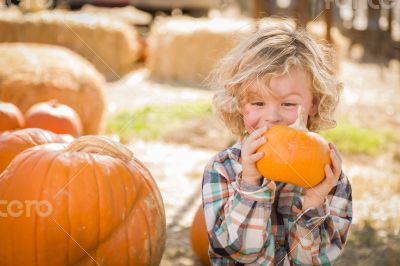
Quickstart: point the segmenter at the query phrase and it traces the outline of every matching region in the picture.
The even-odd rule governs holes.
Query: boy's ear
[[[313,98],[312,103],[312,104],[309,115],[311,116],[315,116],[318,112],[318,110],[319,100],[317,98]]]

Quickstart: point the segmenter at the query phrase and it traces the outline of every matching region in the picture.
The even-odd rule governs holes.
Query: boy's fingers
[[[256,162],[264,156],[264,152],[260,151],[261,152],[258,152],[254,154],[253,153],[250,157],[250,160],[254,163]]]
[[[263,135],[263,133],[268,129],[266,128],[268,127],[265,126],[261,127],[255,130],[250,134],[249,138],[254,140],[258,138]]]
[[[328,184],[329,184],[331,188],[332,187],[337,183],[338,177],[336,177],[331,168],[329,165],[325,165],[325,170],[326,180]]]
[[[266,138],[265,137],[261,137],[252,142],[249,146],[248,151],[250,154],[254,153],[257,149],[258,148],[263,144],[266,142]]]
[[[340,154],[337,149],[333,143],[329,143],[329,145],[330,149],[334,151],[335,154],[341,163],[341,160],[342,162]]]
[[[334,175],[332,170],[330,166],[329,165],[325,165],[325,173],[327,181],[330,183],[334,177]]]
[[[341,172],[341,161],[338,155],[337,154],[334,150],[331,150],[330,155],[332,163],[333,168],[333,172],[335,176],[336,175]]]

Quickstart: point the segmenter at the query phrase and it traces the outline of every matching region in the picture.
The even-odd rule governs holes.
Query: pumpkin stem
[[[104,155],[110,155],[108,156],[119,158],[125,162],[129,162],[133,158],[133,153],[123,145],[110,139],[106,137],[102,136],[87,135],[82,137],[78,138],[69,144],[64,150],[68,152],[81,152],[96,153]]]
[[[288,127],[290,127],[301,131],[305,131],[307,132],[308,130],[305,123],[304,124],[305,112],[304,107],[300,105],[297,110],[297,115],[298,113],[297,119],[293,124]]]
[[[56,99],[51,99],[48,103],[51,107],[56,108],[59,104],[58,100]]]

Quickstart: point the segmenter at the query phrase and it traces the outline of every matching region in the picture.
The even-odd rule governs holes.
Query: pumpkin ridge
[[[129,227],[125,226],[125,235],[127,243],[127,253],[125,254],[128,254],[127,259],[128,260],[127,265],[132,265],[130,264],[129,243],[129,235],[128,228]],[[127,186],[125,182],[125,178],[122,178],[123,187],[124,195],[124,199],[126,211],[124,212],[127,212],[128,200],[128,195],[126,189]],[[127,168],[125,163],[120,164],[125,168]],[[124,221],[123,219],[122,223],[125,223],[127,219],[127,218],[124,217]],[[118,168],[118,172],[122,171],[120,170],[122,169]],[[131,176],[133,174],[128,171],[128,174],[129,172]],[[129,170],[128,168],[127,170]],[[120,176],[122,176],[121,174]]]
[[[313,155],[310,161],[312,162],[308,165],[315,165],[315,160],[316,162],[315,158],[316,159],[315,157],[316,155],[314,152]]]
[[[100,229],[101,231],[100,218],[101,214],[100,201],[100,193],[98,176],[97,171],[97,165],[96,161],[94,157],[91,153],[85,153],[85,156],[89,156],[87,157],[90,158],[92,166],[93,166],[92,169],[94,174],[94,178],[96,182],[97,191],[98,213],[97,218],[98,216],[98,221],[97,240],[95,246],[87,253],[92,255],[92,258],[90,257],[89,256],[90,259],[95,258],[94,259],[97,265],[97,251],[96,247],[98,247],[101,239],[101,234]],[[88,256],[89,255],[85,254],[83,254],[82,258],[84,258]],[[95,254],[92,254],[93,248],[95,253]]]
[[[135,159],[135,163],[140,166],[141,170],[142,173],[142,171],[147,175],[143,175],[146,177],[145,179],[149,188],[155,187],[158,188],[157,184],[153,177],[148,169],[144,167],[144,166],[140,161]],[[161,211],[164,210],[164,202],[161,194],[159,190],[158,189],[156,190],[150,189],[154,198],[158,199],[156,200],[162,203],[162,207],[158,207],[157,209],[158,213],[160,216],[165,217],[165,212]],[[165,221],[163,218],[163,223],[165,223]]]
[[[27,140],[23,138],[20,134],[16,134],[13,136],[15,136],[19,139],[25,144],[29,145],[30,143],[29,141],[30,139],[32,144],[33,142],[36,146],[37,144],[37,143],[35,140],[34,142],[31,135],[29,135],[29,140]],[[7,135],[3,136],[6,137],[7,137]]]
[[[68,243],[67,248],[67,256],[68,264],[70,265],[74,265],[78,264],[87,257],[91,260],[92,260],[93,256],[92,252],[95,247],[96,247],[96,243],[93,245],[95,246],[90,249],[83,249],[82,245],[77,241],[77,240],[73,239],[78,243],[80,244],[77,246],[87,252],[85,252],[79,257],[78,257],[74,260],[70,261],[69,257],[69,243]],[[99,191],[97,179],[97,173],[94,168],[96,167],[96,164],[93,164],[93,159],[91,155],[91,154],[84,153],[84,156],[90,158],[91,162],[94,167],[92,168],[94,175],[94,180],[96,181],[97,187],[97,195],[98,200],[100,198],[99,194],[100,192]],[[68,199],[67,201],[67,208],[68,224],[71,225],[70,217],[69,212],[70,208],[69,207],[69,201]],[[68,173],[67,188],[69,185],[70,175],[71,171],[71,167],[68,167]],[[90,164],[86,163],[83,167],[79,169],[78,174],[85,168]],[[98,233],[97,236],[97,243],[100,243],[99,238],[100,233]],[[71,240],[72,236],[68,236],[69,240],[67,241],[71,243]],[[98,226],[98,232],[100,232],[100,226],[98,223],[97,228]],[[100,217],[100,206],[99,208],[98,206],[99,211],[98,212]],[[67,193],[69,199],[69,197],[70,193]],[[89,256],[91,254],[92,258]],[[97,206],[101,205],[97,204]],[[99,220],[101,219],[96,219]]]
[[[143,179],[145,179],[149,188],[155,187],[159,188],[158,187],[155,180],[149,170],[144,166],[142,162],[133,157],[133,164],[137,170],[139,170],[141,174],[146,178]],[[154,193],[152,193],[157,200],[163,204],[163,206],[164,208],[164,202],[160,193],[159,190],[153,191],[155,190],[149,189]],[[158,208],[156,209],[160,212],[157,214],[162,214],[162,215],[159,216],[165,216],[165,212],[163,215],[162,212],[160,211],[164,209],[162,208]]]
[[[41,144],[36,141],[36,139],[30,134],[28,134],[29,138],[29,140],[28,140],[24,138],[19,134],[15,134],[14,136],[15,136],[21,140],[24,144],[30,145],[32,143],[36,146]],[[36,129],[35,134],[41,136],[39,137],[46,140],[46,142],[49,142],[49,139],[45,137],[42,131]],[[23,128],[22,130],[24,130]]]
[[[124,228],[126,241],[127,243],[127,253],[125,254],[128,254],[127,259],[127,265],[131,265],[130,260],[130,256],[131,258],[129,251],[129,235],[128,228],[126,225]],[[122,223],[125,223],[127,219],[124,219]]]
[[[85,251],[83,255],[79,257],[78,256],[75,260],[69,261],[70,266],[71,265],[76,265],[88,258],[91,262],[93,259],[95,263],[98,264],[97,259],[97,248],[106,240],[112,235],[112,231],[118,226],[112,228],[111,233],[104,238],[104,240],[101,240],[100,235],[101,235],[100,230],[101,226],[100,225],[100,212],[101,214],[100,207],[100,192],[97,172],[95,160],[91,153],[86,153],[85,151],[84,155],[85,157],[90,158],[91,165],[93,166],[92,168],[94,175],[94,179],[96,183],[97,193],[97,201],[98,216],[97,214],[98,219],[97,226],[98,224],[97,236],[97,240],[93,245],[93,247],[85,248],[84,251]],[[88,162],[84,167],[86,167],[90,165]],[[79,173],[81,172],[83,168],[79,169]],[[67,205],[68,207],[69,205],[69,200]],[[68,219],[70,219],[70,217],[68,214]],[[70,257],[68,253],[68,258]],[[79,243],[78,241],[79,245],[82,245]],[[91,255],[92,257],[88,256]]]
[[[71,180],[72,172],[70,167],[67,167],[68,171],[67,178],[67,185],[62,187],[63,190],[67,190],[66,196],[67,194],[66,205],[66,212],[68,219],[67,218],[68,224],[68,230],[70,230],[71,226],[70,218],[69,214],[70,208],[70,204],[69,200],[70,196],[69,191],[68,189],[70,180]],[[68,243],[66,246],[66,258],[69,263],[70,261],[70,247],[69,242],[71,241],[70,238],[69,240],[70,236],[68,236]],[[56,198],[59,194],[61,192],[57,189]],[[63,156],[63,154],[60,155]]]
[[[101,214],[101,210],[102,208],[100,199],[103,198],[103,191],[100,190],[100,184],[101,180],[100,180],[98,175],[97,174],[97,163],[95,159],[95,156],[90,152],[85,152],[88,156],[89,157],[91,158],[96,182],[98,187],[98,201],[97,199],[98,205],[98,233],[97,242],[94,248],[99,247],[100,243],[104,242],[101,236],[102,236],[102,222],[100,218],[102,216]],[[110,237],[117,226],[116,226],[111,229],[110,229],[108,234],[105,234],[104,239],[108,239]],[[114,198],[110,190],[109,192],[111,203],[111,205],[114,209]],[[111,189],[109,185],[109,178],[104,178],[108,188],[109,187],[111,191]],[[93,250],[94,249],[90,249],[97,255],[96,253],[97,249]],[[93,146],[89,144],[89,148]]]
[[[7,165],[7,168],[1,173],[0,174],[0,186],[1,188],[1,183],[3,180],[4,178],[5,180],[5,181],[8,179],[5,179],[5,175],[6,171],[5,171],[8,167]],[[23,161],[18,165],[19,167],[15,169],[19,169],[28,158],[29,160],[29,156],[28,156],[26,157],[25,157]],[[2,195],[0,195],[1,198],[5,197],[4,196],[4,194]],[[27,151],[24,151],[19,154],[22,154]],[[11,161],[9,165],[11,165],[12,162]],[[10,186],[5,186],[8,187]],[[4,174],[4,177],[3,176]]]
[[[127,221],[129,216],[127,217],[124,216],[124,219],[120,220],[122,221],[114,226],[110,232],[109,236],[107,237],[96,246],[96,254],[98,249],[104,242],[113,237],[114,233],[118,232],[123,225],[124,229],[126,238],[126,242],[129,243],[129,235],[127,230],[127,226],[124,226]],[[128,174],[131,175],[133,174],[128,171],[124,173],[122,173],[121,168],[121,166],[124,167],[126,163],[120,163],[119,160],[125,161],[124,160],[124,159],[116,157],[113,156],[115,155],[107,155],[113,157],[117,162],[118,160],[118,167],[114,167],[117,169],[118,177],[126,176],[126,173],[130,173]],[[128,205],[127,198],[127,193],[125,189],[125,178],[121,178],[122,184],[123,184],[124,198],[124,205],[127,211],[127,203]],[[133,200],[132,208],[129,209],[132,210],[138,200],[136,196],[134,202]],[[129,252],[129,245],[127,245],[128,262],[129,263],[126,265],[130,265],[129,262],[129,257],[130,259]],[[107,178],[107,182],[109,182],[113,180],[111,180]],[[130,212],[129,210],[128,215]]]
[[[36,215],[34,215],[34,240],[35,246],[34,244],[35,252],[35,265],[39,265],[38,250],[39,245],[38,240],[38,235],[37,230],[39,222]],[[41,201],[43,197],[43,187],[46,182],[47,178],[49,174],[50,170],[54,164],[58,155],[59,154],[55,153],[51,161],[51,163],[47,169],[43,179],[40,186],[40,190],[38,201]],[[32,172],[34,172],[33,170],[38,167],[41,161],[45,158],[47,157],[43,156],[39,156],[39,159],[35,166],[32,170]],[[26,156],[29,157],[31,156]]]
[[[295,173],[297,177],[299,177],[301,182],[305,182],[308,186],[309,185],[307,181],[299,172],[294,166],[290,166]],[[301,140],[301,134],[302,132],[295,130],[294,131],[294,135],[292,139],[296,142],[299,140]],[[298,151],[295,149],[293,149],[290,158],[294,158],[292,157],[292,153],[293,155]]]
[[[147,184],[151,190],[150,189],[151,192],[147,195],[151,195],[151,197],[155,198],[157,201],[162,203],[162,207],[158,205],[157,204],[155,210],[156,208],[157,213],[160,217],[164,217],[164,219],[161,219],[161,223],[160,226],[165,227],[166,227],[165,220],[165,212],[163,213],[164,202],[160,193],[159,190],[152,189],[152,185],[150,183],[151,181],[156,188],[157,186],[154,180],[148,180],[146,179]],[[161,249],[157,246],[159,245],[151,245],[151,241],[150,240],[152,238],[149,238],[149,242],[147,243],[150,245],[158,248],[158,250]],[[158,243],[156,244],[161,244],[162,247],[161,250],[164,250],[165,245],[165,241],[162,243]],[[166,236],[164,234],[163,238],[165,239]],[[151,249],[148,251],[151,252]],[[152,258],[153,256],[149,257]],[[151,174],[150,177],[152,177]],[[147,222],[149,221],[147,220],[146,220]],[[148,225],[150,224],[149,222]]]
[[[5,185],[2,186],[2,182],[7,182],[8,178],[6,180],[6,175],[7,171],[4,171],[0,174],[0,191],[3,191],[2,195],[1,193],[0,196],[3,200],[5,196],[6,195],[10,188],[9,184]],[[29,158],[29,156],[26,156],[22,162],[18,164],[18,168],[17,169],[21,168],[24,164]],[[18,253],[17,255],[13,246],[11,250],[11,252],[14,254],[11,256],[18,256]],[[12,237],[10,242],[12,243],[14,242]],[[1,188],[3,187],[7,188],[3,190]],[[1,255],[0,257],[1,259]]]
[[[132,211],[137,204],[139,200],[148,196],[144,194],[144,186],[147,185],[144,180],[139,183],[141,184],[135,184],[135,186],[139,186],[137,188],[137,195],[131,207],[127,213],[129,214],[126,219],[122,221],[120,226],[123,226],[126,236],[127,242],[128,244],[130,240],[129,235],[128,226],[124,226],[127,223],[130,217]],[[141,205],[138,205],[139,210],[140,210],[145,218],[147,232],[150,232],[150,229],[146,213]],[[136,161],[131,159],[130,163],[134,166],[134,168],[142,174],[142,176],[146,177],[146,178],[143,179],[146,180],[147,176],[138,166],[137,168]],[[132,180],[136,180],[135,175],[131,170],[130,172],[127,164],[122,164],[123,166],[129,174]],[[148,246],[149,258],[152,258],[151,245],[149,247],[150,239],[148,242]],[[128,257],[128,264],[126,265],[130,265],[131,255],[129,252],[129,244],[127,247],[128,249],[128,253],[127,251]],[[127,200],[127,195],[125,191],[126,198],[125,196],[125,200]],[[116,233],[119,230],[115,230]],[[150,187],[148,186],[151,190],[151,185]],[[151,238],[150,235],[149,238]]]
[[[141,184],[141,186],[138,194],[139,194],[141,198],[152,197],[152,198],[156,198],[156,197],[153,192],[154,192],[151,185],[147,182],[148,180],[143,184]],[[153,262],[153,250],[151,247],[157,245],[152,245],[152,238],[150,233],[149,236],[147,243],[147,251],[150,255],[149,256],[150,261],[149,260],[149,265],[155,265],[151,262]],[[151,232],[152,230],[151,229],[152,227],[147,215],[146,216],[146,211],[143,206],[139,205],[138,208],[145,218],[147,232]],[[150,192],[146,194],[143,190],[145,190],[144,186],[147,186],[150,190]],[[155,207],[157,211],[159,215],[160,213],[158,206]],[[161,243],[157,243],[155,244],[159,244]],[[164,243],[161,244],[164,245]]]
[[[145,218],[147,232],[151,232],[151,228],[149,223],[148,216],[147,216],[145,211],[141,205],[139,208],[139,209],[142,213]],[[153,254],[151,247],[151,237],[148,238],[147,244],[145,248],[147,248],[147,252],[150,254],[149,257],[150,260],[149,263],[151,265]]]
[[[129,219],[131,215],[131,211],[136,204],[137,204],[138,200],[135,200],[132,206],[129,210],[127,218],[122,221],[114,227],[111,229],[114,229],[109,231],[112,232],[105,237],[97,242],[97,245],[96,245],[90,249],[86,249],[86,252],[92,255],[94,255],[91,253],[95,252],[97,253],[98,248],[106,242],[116,234],[125,224]],[[72,265],[76,265],[80,263],[85,259],[87,258],[87,254],[83,254],[82,257],[78,258],[79,259],[72,263]],[[137,194],[141,194],[139,190]],[[97,256],[93,256],[96,258],[97,260]],[[100,228],[99,226],[99,230],[100,232]],[[97,216],[100,217],[100,216],[101,215]],[[126,225],[125,228],[127,228]],[[100,239],[100,237],[97,238]],[[89,259],[91,259],[90,256]],[[97,178],[96,181],[97,183]],[[136,197],[139,198],[141,197]]]
[[[147,179],[147,174],[146,176],[145,174],[146,178],[144,178],[144,182],[141,184],[140,189],[138,194],[140,195],[144,195],[142,197],[144,198],[150,196],[154,198],[155,197],[152,192],[155,191],[152,189],[152,185],[154,185],[149,182],[151,181]],[[143,208],[143,206],[139,206],[139,210],[142,212],[145,219],[146,224],[147,232],[151,232],[151,229],[149,221],[145,211]],[[149,254],[150,261],[149,261],[150,265],[152,265],[150,262],[152,262],[152,257],[153,250],[151,249],[152,245],[151,241],[151,237],[149,237],[147,244],[147,252],[149,252],[150,256]],[[147,186],[150,192],[145,195],[144,194],[142,191],[146,188],[144,188],[142,187]],[[140,169],[138,169],[141,173],[146,172],[144,168],[140,167]],[[157,211],[158,213],[158,209],[157,207]]]
[[[300,183],[304,184],[309,187],[311,187],[310,184],[310,182],[308,182],[306,177],[302,176],[298,170],[293,166],[289,164],[290,168],[294,171],[295,175],[299,178],[300,182]],[[292,138],[295,142],[296,142],[302,139],[303,138],[301,138],[304,131],[301,131],[293,129],[295,134]],[[295,184],[295,186],[300,186],[297,184]],[[293,152],[297,152],[297,150],[295,151],[291,151]],[[291,156],[290,158],[292,158]]]
[[[152,188],[157,187],[156,183],[151,174],[149,170],[138,160],[133,156],[131,161],[133,167],[145,178],[143,178],[137,193],[137,198],[139,199],[144,198],[149,196],[156,199],[156,200],[164,205],[162,198],[160,198],[159,191]],[[148,251],[150,254],[149,258],[151,263],[153,250],[150,248],[153,246],[151,242],[151,238],[149,235],[148,247]],[[157,211],[157,215],[161,217],[165,217],[165,213],[162,213],[162,209],[159,205],[154,205],[156,206],[155,210]],[[148,230],[147,232],[151,232],[150,224],[147,215],[144,215],[146,222],[146,226]],[[146,214],[145,210],[143,210],[143,207],[139,205],[139,209],[144,214]],[[161,226],[165,226],[165,219],[161,219]],[[145,194],[145,185],[149,189],[149,193]],[[138,200],[136,200],[132,207],[133,207],[137,204]],[[124,164],[124,166],[129,170],[128,165]],[[165,246],[165,242],[163,242],[161,246]],[[122,222],[126,224],[127,219]],[[132,175],[135,175],[130,171],[128,171]],[[159,242],[155,244],[160,244]],[[129,242],[129,237],[128,240]],[[158,245],[153,245],[156,246]]]
[[[86,249],[86,252],[92,255],[94,254],[92,253],[97,253],[98,248],[100,247],[111,238],[112,238],[114,234],[118,232],[126,223],[128,221],[132,211],[137,204],[140,198],[142,193],[141,192],[142,189],[138,189],[137,195],[134,200],[132,206],[128,209],[127,207],[127,212],[128,216],[123,220],[119,223],[117,224],[111,229],[109,234],[102,239],[100,237],[100,221],[98,223],[99,225],[97,245],[95,245],[89,249]],[[88,257],[87,254],[83,254],[81,257],[77,258],[78,259],[71,264],[75,265],[80,263]],[[135,175],[129,171],[129,168],[125,165],[127,164],[120,164],[126,168],[130,176],[135,177]],[[98,180],[99,179],[95,178],[97,184],[98,192],[98,202],[100,202],[100,191],[98,185]],[[92,160],[94,156],[92,153],[84,153],[89,155]],[[98,218],[100,219],[100,205],[98,204],[99,213]],[[104,156],[108,156],[113,157],[110,155],[99,154],[99,155]],[[93,164],[95,167],[92,168],[96,168],[96,164]],[[93,256],[97,259],[97,255]],[[142,169],[136,169],[139,171]],[[91,260],[90,256],[89,259]],[[94,175],[97,176],[97,174]],[[125,228],[127,228],[126,225]]]

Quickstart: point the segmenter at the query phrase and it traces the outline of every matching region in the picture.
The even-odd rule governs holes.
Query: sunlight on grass
[[[123,111],[112,116],[107,119],[106,134],[117,134],[124,143],[135,137],[147,140],[151,140],[158,139],[168,132],[178,127],[183,122],[196,118],[211,115],[212,111],[211,102],[199,101],[198,102],[169,105],[159,105],[147,106],[141,109],[129,111]]]
[[[356,126],[348,123],[341,123],[335,128],[321,133],[321,135],[329,141],[335,144],[341,152],[344,152],[350,154],[366,154],[373,155],[378,153],[381,149],[385,148],[387,143],[393,141],[393,137],[391,132],[378,130]]]

